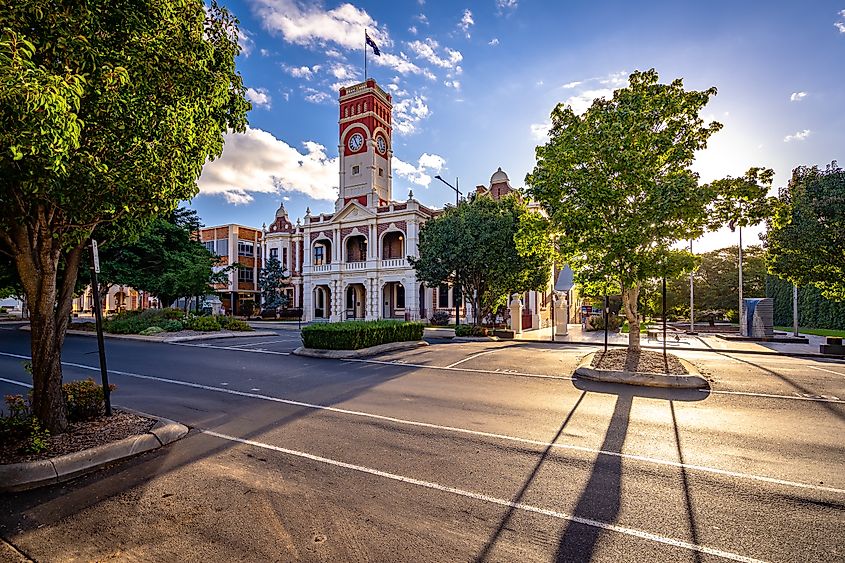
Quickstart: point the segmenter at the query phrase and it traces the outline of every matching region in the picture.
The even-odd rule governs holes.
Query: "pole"
[[[112,411],[110,397],[110,391],[107,371],[102,322],[102,312],[101,308],[97,275],[99,268],[98,264],[96,241],[91,238],[91,278],[98,347],[102,386],[106,412],[106,416],[112,416]]]
[[[459,311],[460,313],[460,304],[457,298],[457,293],[461,290],[457,278],[457,271],[456,276],[455,285],[453,289],[453,298],[455,302],[455,306],[456,326],[460,324]],[[460,193],[458,187],[458,178],[456,178],[455,193],[456,191],[456,210],[458,206],[460,199]]]
[[[667,293],[666,288],[666,279],[665,274],[662,279],[662,321],[663,343],[663,350],[664,358],[666,355],[666,345],[667,329],[666,306],[666,297]]]
[[[552,290],[551,307],[551,341],[554,342],[555,338],[555,318],[556,298],[556,294],[554,290]]]
[[[798,303],[798,288],[797,284],[793,284],[793,336],[798,337],[799,335],[799,326]]]
[[[693,273],[691,270],[690,275],[690,333],[693,334],[695,333],[694,317],[694,280]],[[690,238],[690,253],[694,252],[692,247],[693,242]]]
[[[605,294],[604,301],[604,351],[606,354],[608,347],[608,339],[609,301],[607,294]]]
[[[367,79],[367,46],[366,39],[367,35],[367,31],[365,28],[365,33],[364,54],[364,63],[365,73],[365,82]]]
[[[742,233],[741,226],[739,226],[739,243],[738,266],[739,281],[738,285],[739,307],[739,318],[740,326],[742,323],[743,299],[743,271],[742,267],[743,263],[743,258]]]

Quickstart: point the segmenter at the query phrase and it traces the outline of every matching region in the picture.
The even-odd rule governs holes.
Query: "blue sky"
[[[704,181],[742,173],[751,166],[768,166],[776,170],[775,186],[785,185],[793,167],[845,160],[845,0],[800,2],[680,2],[483,0],[475,2],[400,0],[388,2],[301,2],[294,0],[222,0],[241,21],[243,51],[237,62],[253,102],[248,133],[228,136],[223,158],[207,165],[199,182],[201,192],[191,203],[206,225],[233,222],[253,226],[271,222],[278,202],[284,198],[291,217],[302,217],[307,206],[315,213],[332,211],[337,187],[337,87],[363,79],[363,30],[366,26],[382,50],[382,57],[369,56],[369,75],[394,94],[394,199],[405,200],[411,188],[419,201],[438,207],[454,199],[452,193],[432,177],[459,178],[462,189],[485,183],[500,165],[518,187],[534,164],[534,147],[543,141],[549,113],[557,102],[567,102],[580,112],[594,99],[624,85],[632,70],[655,68],[664,82],[683,77],[686,88],[701,89],[716,85],[719,92],[702,114],[725,124],[698,158],[695,167]],[[735,236],[726,230],[707,235],[695,244],[697,252],[735,243]],[[753,244],[758,228],[743,238]]]

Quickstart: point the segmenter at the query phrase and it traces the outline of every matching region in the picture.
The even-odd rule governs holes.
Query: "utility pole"
[[[100,269],[97,242],[92,237],[91,242],[91,276],[92,292],[95,317],[102,386],[106,412],[106,416],[112,416],[112,409],[110,399],[110,390],[106,362],[102,322],[102,313],[97,275]]]
[[[693,334],[695,333],[694,313],[694,272],[690,271],[690,333]],[[690,238],[690,252],[692,255],[693,249],[693,242]]]
[[[798,288],[797,284],[793,284],[793,336],[798,337],[799,335],[799,325],[798,302]]]
[[[453,299],[455,307],[455,317],[456,325],[460,325],[459,317],[460,305],[457,296],[460,289],[457,279],[457,270],[456,272],[456,279],[453,288]],[[456,192],[456,211],[460,201],[460,196],[461,194],[458,187],[458,179],[456,177],[455,186],[453,186],[443,179],[439,174],[434,177]]]

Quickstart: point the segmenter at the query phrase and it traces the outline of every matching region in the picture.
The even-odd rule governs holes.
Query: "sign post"
[[[100,271],[100,267],[97,242],[92,237],[91,242],[91,253],[92,257],[91,268],[91,280],[94,312],[95,316],[101,376],[106,415],[111,417],[112,411],[110,399],[110,391],[107,371],[102,322],[102,314],[97,275]]]

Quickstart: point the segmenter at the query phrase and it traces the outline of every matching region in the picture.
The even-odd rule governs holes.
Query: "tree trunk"
[[[13,229],[6,238],[14,253],[15,264],[23,286],[29,309],[31,332],[31,348],[33,384],[32,405],[34,413],[44,428],[55,434],[65,431],[67,427],[66,411],[62,389],[61,351],[72,307],[73,293],[82,252],[85,244],[84,240],[63,255],[61,238],[53,238],[48,212],[42,207],[38,211],[38,217],[35,225],[21,225]],[[64,272],[59,270],[61,256],[64,256]]]
[[[640,324],[638,314],[638,298],[640,290],[639,284],[629,288],[622,287],[622,297],[623,307],[629,326],[629,340],[628,345],[630,350],[640,350]]]

